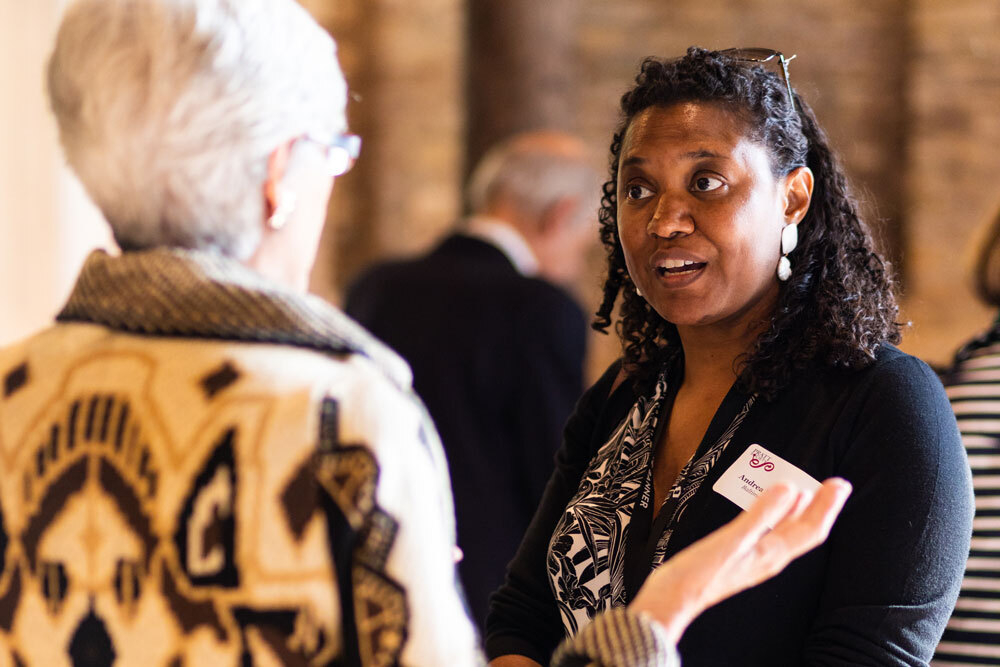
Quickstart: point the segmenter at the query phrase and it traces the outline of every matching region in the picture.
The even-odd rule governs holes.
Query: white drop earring
[[[791,262],[788,258],[788,254],[796,248],[798,239],[797,224],[788,224],[781,230],[781,251],[782,255],[778,262],[777,271],[777,276],[780,281],[786,281],[790,278],[792,270]]]
[[[287,188],[279,186],[276,192],[277,204],[271,215],[267,220],[267,224],[270,229],[277,231],[283,228],[287,223],[297,203],[297,196],[295,192]]]
[[[635,286],[635,291],[638,297],[639,296],[640,298],[644,298],[642,293],[638,287],[639,286]]]

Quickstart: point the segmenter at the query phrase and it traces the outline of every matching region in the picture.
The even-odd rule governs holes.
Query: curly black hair
[[[769,324],[747,353],[737,361],[741,387],[768,400],[789,383],[793,372],[818,363],[829,367],[853,369],[869,366],[881,344],[900,341],[897,305],[888,263],[876,252],[870,231],[861,218],[842,169],[811,109],[797,93],[791,106],[783,79],[760,65],[692,46],[683,58],[671,60],[646,58],[632,88],[621,98],[621,121],[611,143],[610,178],[604,185],[599,217],[601,239],[607,251],[608,273],[593,328],[606,334],[618,295],[623,294],[620,317],[615,327],[623,346],[625,368],[640,387],[648,384],[682,349],[675,325],[661,318],[637,292],[627,270],[617,227],[617,177],[622,140],[632,119],[646,108],[688,102],[706,102],[721,105],[745,122],[750,138],[767,149],[774,174],[780,177],[801,166],[809,166],[816,180],[809,210],[799,225],[799,246],[789,255],[793,268],[789,281],[781,283],[777,305]]]

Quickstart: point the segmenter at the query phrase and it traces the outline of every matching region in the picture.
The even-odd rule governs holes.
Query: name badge
[[[791,483],[804,490],[815,492],[822,484],[800,469],[757,444],[751,444],[731,467],[724,472],[713,486],[713,490],[731,501],[744,510],[750,507],[757,498],[761,494],[772,485],[782,481]]]

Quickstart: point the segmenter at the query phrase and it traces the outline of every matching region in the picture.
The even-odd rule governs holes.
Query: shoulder
[[[857,391],[886,405],[902,407],[908,405],[919,407],[948,405],[942,384],[935,371],[926,363],[917,357],[907,354],[890,344],[885,344],[880,348],[873,363],[868,367],[854,373],[851,384],[855,385]]]
[[[595,383],[584,393],[584,398],[606,402],[611,396],[621,393],[623,389],[628,389],[629,381],[623,366],[623,358],[619,357],[609,365]]]
[[[609,366],[598,380],[584,392],[577,403],[573,413],[566,425],[566,442],[577,447],[603,443],[605,436],[613,430],[627,414],[635,400],[632,384],[628,377],[623,377],[622,360],[618,359]]]
[[[888,408],[941,402],[944,398],[943,386],[933,369],[923,361],[902,351],[890,344],[883,344],[869,364],[861,368],[830,367],[817,360],[812,366],[798,370],[792,383],[784,390],[785,400],[797,405],[805,401],[820,401],[828,405],[830,409],[849,416],[866,404]]]
[[[540,278],[518,276],[515,280],[509,282],[509,289],[517,293],[519,298],[519,310],[525,314],[537,314],[541,318],[538,324],[542,326],[553,323],[578,325],[585,328],[586,318],[583,310],[576,300],[562,288]]]
[[[839,427],[852,431],[870,424],[893,425],[908,432],[923,428],[927,429],[926,436],[938,434],[942,429],[951,430],[955,421],[941,381],[930,366],[916,357],[905,353],[894,346],[887,344],[880,348],[874,360],[865,368],[853,370],[828,369],[803,378],[804,382],[799,385],[803,395],[813,395],[827,401],[833,409],[839,411]]]
[[[521,276],[521,280],[517,281],[522,291],[532,294],[536,299],[542,302],[571,304],[579,308],[576,301],[565,289],[542,278],[538,277],[529,277]]]
[[[415,460],[430,460],[435,466],[440,456],[436,434],[423,405],[412,389],[408,365],[386,348],[375,354],[376,343],[338,355],[331,355],[306,349],[277,346],[255,346],[258,350],[248,350],[239,360],[261,392],[269,392],[284,402],[301,405],[309,412],[297,419],[310,425],[307,430],[339,443],[362,446],[369,450],[381,467],[398,468],[413,465]]]
[[[501,252],[493,246],[477,239],[457,234],[453,234],[443,239],[438,245],[419,255],[382,261],[375,264],[362,271],[350,284],[346,291],[348,304],[362,295],[379,294],[389,289],[397,292],[401,290],[408,294],[430,288],[456,290],[473,284],[478,291],[484,285],[496,283],[506,286],[523,283],[526,279],[518,274]]]
[[[946,385],[951,385],[967,383],[986,384],[1000,384],[1000,374],[996,373],[1000,366],[1000,331],[995,327],[985,334],[974,338],[959,348],[955,356],[954,364],[941,375]]]
[[[353,300],[368,293],[379,290],[385,285],[401,279],[413,271],[416,261],[412,259],[396,259],[376,263],[361,271],[349,284],[345,292],[346,296],[345,303],[349,303]]]
[[[350,400],[370,406],[369,410],[390,415],[406,403],[422,413],[422,406],[413,391],[413,375],[408,363],[393,350],[376,338],[363,327],[339,310],[330,308],[327,312],[331,331],[345,343],[345,352],[339,355],[327,355],[316,351],[318,369],[324,365],[318,358],[328,358],[332,363],[326,366],[325,377],[329,378],[330,386],[347,395]]]
[[[297,442],[311,439],[316,432],[316,419],[325,397],[339,402],[342,421],[358,431],[378,431],[390,417],[421,427],[422,409],[412,392],[409,369],[405,362],[341,314],[343,321],[334,328],[346,343],[341,350],[323,351],[302,345],[196,338],[147,336],[115,331],[101,325],[85,323],[61,323],[20,344],[0,351],[0,376],[9,395],[0,407],[0,414],[13,405],[27,415],[28,407],[63,401],[61,397],[80,388],[89,394],[95,385],[124,396],[133,395],[132,402],[160,406],[156,409],[172,416],[167,427],[183,433],[197,424],[220,419],[241,404],[237,421],[257,430],[261,424],[246,415],[267,413],[267,421]],[[0,425],[7,426],[11,422],[0,415]]]
[[[326,399],[336,401],[340,407],[346,436],[352,433],[375,449],[384,450],[396,450],[403,443],[412,443],[415,439],[430,447],[434,434],[423,405],[408,385],[401,385],[370,359],[359,355],[352,355],[343,361],[338,373],[332,375],[323,393]],[[390,451],[380,451],[380,455],[387,455]]]
[[[848,396],[839,420],[838,439],[842,439],[845,455],[856,460],[877,461],[901,471],[905,469],[917,476],[930,473],[942,465],[963,469],[965,459],[956,421],[943,387],[935,372],[924,362],[891,346],[886,346],[870,367],[852,374],[847,384]]]

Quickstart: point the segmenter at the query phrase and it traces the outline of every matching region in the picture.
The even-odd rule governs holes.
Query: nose
[[[666,239],[670,239],[690,234],[694,231],[695,225],[693,215],[683,196],[665,192],[660,195],[655,209],[651,218],[647,224],[647,231],[648,235]]]
[[[68,651],[73,667],[111,667],[115,661],[116,655],[111,638],[102,619],[95,614],[92,607],[88,614],[79,624],[70,641]]]

